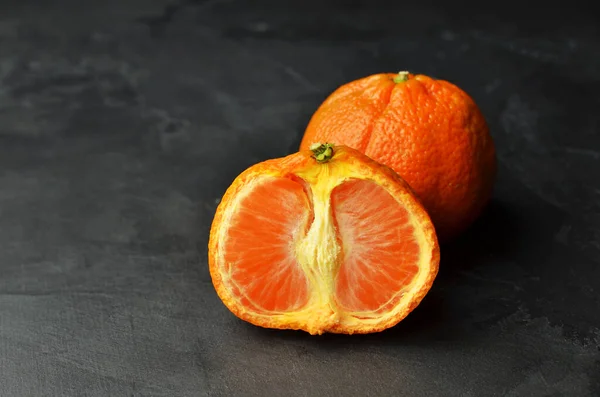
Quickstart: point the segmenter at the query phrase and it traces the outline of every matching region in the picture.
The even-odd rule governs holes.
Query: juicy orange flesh
[[[244,305],[252,306],[258,311],[292,311],[305,306],[309,298],[309,291],[307,278],[294,257],[293,244],[301,234],[305,233],[310,221],[310,202],[301,184],[289,178],[277,178],[273,177],[261,182],[242,199],[237,210],[231,220],[227,239],[223,248],[225,262],[230,279]]]
[[[387,305],[392,303],[405,286],[408,286],[418,272],[419,246],[414,238],[414,229],[409,220],[409,213],[383,188],[371,181],[354,179],[338,185],[331,194],[333,213],[343,247],[344,256],[335,283],[335,296],[339,306],[347,312],[373,312],[385,309]]]
[[[229,278],[232,291],[242,305],[259,313],[278,312],[291,312],[301,309],[308,304],[311,296],[311,286],[301,266],[296,259],[294,247],[309,229],[313,217],[310,194],[298,180],[282,177],[269,177],[254,186],[240,202],[230,221],[226,239],[223,244],[225,271]],[[331,190],[331,214],[336,226],[336,238],[342,249],[337,271],[330,275],[334,280],[331,297],[340,309],[357,316],[364,312],[367,317],[392,308],[405,287],[409,285],[418,272],[419,246],[415,240],[408,212],[384,189],[372,181],[350,178]]]

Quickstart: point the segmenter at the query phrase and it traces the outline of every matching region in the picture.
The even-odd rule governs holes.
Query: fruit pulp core
[[[369,179],[343,178],[332,184],[311,184],[296,176],[286,177],[264,176],[245,187],[235,209],[231,214],[226,238],[222,242],[224,280],[242,305],[258,313],[288,313],[316,307],[333,312],[343,312],[359,317],[375,317],[394,306],[418,273],[419,250],[409,212],[382,187]]]

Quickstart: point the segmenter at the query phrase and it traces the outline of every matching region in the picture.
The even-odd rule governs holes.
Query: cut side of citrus
[[[251,167],[238,176],[223,197],[214,218],[209,240],[209,263],[212,280],[219,297],[232,312],[241,319],[262,327],[304,330],[312,334],[333,333],[366,333],[380,331],[398,323],[420,302],[430,288],[437,273],[439,260],[439,248],[433,226],[427,214],[406,183],[394,172],[353,149],[344,146],[316,145],[313,151],[304,151],[279,159],[269,160]]]
[[[297,182],[287,178],[266,177],[249,187],[239,201],[237,210],[231,214],[229,225],[222,249],[224,270],[227,279],[244,303],[263,313],[291,311],[306,306],[309,296],[309,282],[294,254],[293,246],[306,231],[311,217],[310,204],[302,186]]]
[[[415,240],[415,231],[409,219],[409,212],[396,202],[394,198],[381,187],[370,181],[360,180],[353,180],[337,186],[331,194],[333,211],[341,238],[344,253],[335,283],[335,296],[340,307],[346,311],[356,313],[362,316],[376,316],[380,312],[393,305],[418,273],[419,246]]]

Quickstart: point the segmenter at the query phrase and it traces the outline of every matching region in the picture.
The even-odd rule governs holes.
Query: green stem
[[[310,146],[310,150],[313,152],[313,156],[318,163],[324,163],[328,161],[332,158],[333,154],[333,144],[325,143],[323,144],[319,143],[315,143]]]
[[[407,81],[409,78],[409,72],[407,71],[400,71],[393,79],[393,80],[395,83],[399,83]]]

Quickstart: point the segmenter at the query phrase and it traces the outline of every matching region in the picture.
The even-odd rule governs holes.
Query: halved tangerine
[[[349,147],[318,144],[307,150],[278,159],[269,160],[250,167],[236,178],[221,200],[211,227],[209,246],[209,265],[213,284],[221,300],[236,316],[255,325],[270,328],[305,330],[311,334],[334,333],[367,333],[380,331],[398,323],[416,307],[431,287],[438,270],[439,250],[437,238],[430,218],[408,185],[392,170]]]

